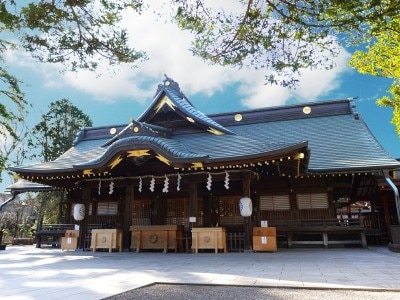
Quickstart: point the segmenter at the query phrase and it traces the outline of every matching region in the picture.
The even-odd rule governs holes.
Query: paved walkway
[[[251,286],[330,288],[371,290],[379,289],[400,291],[400,254],[393,253],[383,247],[365,249],[357,248],[317,249],[278,249],[278,253],[201,253],[197,254],[171,253],[166,254],[150,252],[137,253],[127,252],[99,252],[93,253],[80,250],[63,252],[59,249],[47,248],[38,249],[33,246],[7,246],[6,251],[0,251],[0,299],[86,299],[99,299],[156,282]]]

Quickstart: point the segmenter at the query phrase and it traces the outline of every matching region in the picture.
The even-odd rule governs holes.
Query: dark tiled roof
[[[30,165],[10,168],[12,171],[28,173],[32,172],[37,173],[57,173],[72,172],[75,170],[74,165],[84,163],[95,159],[103,155],[107,148],[100,147],[109,140],[107,139],[95,139],[93,140],[85,140],[80,142],[71,148],[57,159],[54,161]],[[93,127],[92,131],[96,130]]]
[[[305,105],[292,106],[287,108],[287,115],[283,107],[278,115],[278,109],[266,110],[264,115],[258,110],[257,117],[254,121],[247,119],[243,125],[229,126],[227,127],[239,136],[251,136],[255,139],[263,141],[272,141],[284,143],[293,143],[300,140],[308,140],[308,147],[311,152],[308,168],[310,172],[328,172],[344,170],[367,170],[391,168],[399,167],[399,162],[394,159],[382,147],[372,134],[363,120],[361,116],[351,110],[351,102],[347,100],[342,101],[324,102],[312,104],[308,104],[312,112],[306,116],[302,111]],[[250,112],[249,115],[255,115],[255,112]]]
[[[209,157],[208,162],[226,161],[239,158],[244,159],[272,155],[273,153],[286,151],[290,149],[300,149],[307,146],[307,142],[298,141],[284,142],[269,142],[266,140],[255,139],[253,134],[242,135],[229,135],[217,136],[204,133],[199,134],[188,134],[175,137],[189,150],[196,153],[198,152],[207,153]]]
[[[185,97],[180,96],[180,91],[164,85],[157,92],[173,93],[168,96],[188,113],[216,128],[223,128],[232,134],[215,135],[204,129],[191,132],[175,130],[173,132],[162,128],[158,122],[157,127],[143,126],[146,130],[133,133],[132,129],[134,125],[114,126],[117,135],[109,133],[112,126],[86,129],[80,134],[73,147],[55,161],[36,165],[12,168],[13,171],[25,173],[53,173],[71,171],[88,167],[99,167],[106,164],[114,156],[123,151],[145,148],[164,155],[174,162],[185,162],[197,161],[214,163],[268,156],[306,149],[310,155],[308,163],[308,172],[313,173],[347,172],[368,171],[399,168],[400,164],[384,150],[371,133],[362,118],[354,112],[351,100],[340,100],[270,108],[211,115],[207,117],[195,110],[191,113],[192,106]],[[145,111],[143,120],[152,119]],[[144,125],[139,120],[138,126]]]

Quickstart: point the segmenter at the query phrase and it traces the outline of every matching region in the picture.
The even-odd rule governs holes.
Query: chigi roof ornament
[[[165,79],[163,82],[163,84],[161,84],[158,86],[158,90],[157,93],[162,89],[166,87],[173,89],[181,98],[183,98],[185,97],[183,93],[180,88],[179,84],[165,74],[164,73]]]

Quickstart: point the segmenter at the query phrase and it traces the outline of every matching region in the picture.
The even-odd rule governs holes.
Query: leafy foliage
[[[334,36],[340,33],[346,34],[349,42],[358,43],[366,38],[378,28],[382,28],[393,16],[397,16],[400,9],[400,1],[355,0],[351,1],[330,0],[288,1],[287,0],[267,1],[248,0],[230,4],[238,9],[217,8],[207,1],[195,0],[174,0],[177,7],[174,17],[181,28],[193,32],[195,36],[192,49],[193,53],[212,63],[224,65],[249,66],[256,68],[263,68],[272,74],[266,76],[267,82],[291,87],[296,86],[297,78],[303,68],[333,68],[332,58],[338,54],[338,42]]]
[[[376,27],[374,34],[374,38],[366,47],[365,51],[355,51],[350,62],[350,66],[357,69],[361,73],[393,79],[393,82],[389,90],[389,94],[382,97],[377,100],[377,104],[381,106],[391,107],[394,109],[392,122],[396,127],[399,137],[400,135],[400,52],[400,16],[391,20],[392,21],[379,31]]]
[[[39,221],[43,221],[44,224],[48,224],[65,223],[66,206],[65,201],[65,196],[64,192],[40,192],[35,199],[35,208],[39,218]]]
[[[21,199],[18,195],[15,200],[9,203],[0,215],[0,228],[6,236],[21,237],[21,236],[28,237],[32,236],[32,228],[35,217],[36,219],[35,210],[35,201],[31,194],[29,193],[25,195],[24,199]]]
[[[7,51],[14,51],[19,47],[28,52],[40,62],[61,63],[67,69],[75,71],[82,69],[95,70],[101,60],[107,60],[109,64],[132,63],[146,59],[144,52],[135,50],[128,45],[127,30],[119,27],[122,12],[131,9],[139,13],[143,5],[141,0],[79,0],[25,1],[5,0],[0,2],[0,31],[4,33],[0,37],[0,59],[3,63],[3,54]],[[11,152],[18,149],[20,155],[25,153],[18,145],[27,131],[16,131],[16,122],[23,123],[27,113],[26,109],[27,103],[20,88],[18,79],[8,72],[7,66],[0,66],[0,140],[4,146],[0,150],[0,173],[6,168]]]
[[[61,99],[50,104],[48,112],[42,115],[40,122],[33,127],[32,134],[33,138],[30,140],[29,145],[31,149],[39,149],[40,153],[39,157],[44,161],[49,161],[57,158],[71,147],[74,139],[79,130],[83,127],[88,127],[92,126],[92,122],[89,116],[85,114],[67,99]]]
[[[7,71],[8,70],[0,66],[0,139],[2,146],[0,149],[0,173],[5,170],[9,159],[10,150],[15,149],[20,138],[19,134],[12,125],[17,122],[24,125],[24,117],[27,112],[25,107],[27,104],[23,94],[20,89],[18,80]],[[11,143],[7,143],[7,139],[12,139]]]
[[[33,57],[42,62],[62,63],[68,69],[75,71],[79,69],[96,70],[100,60],[106,59],[110,64],[127,63],[133,63],[146,58],[144,52],[135,50],[128,45],[128,38],[126,30],[117,26],[121,19],[121,12],[130,9],[140,13],[143,4],[141,0],[83,0],[43,1],[30,1],[22,5],[12,1],[3,1],[0,5],[0,24],[7,30],[17,35],[24,49],[31,53]]]

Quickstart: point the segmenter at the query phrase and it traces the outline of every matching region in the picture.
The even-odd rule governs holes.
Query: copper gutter
[[[11,198],[7,199],[6,201],[1,204],[0,205],[0,213],[3,208],[4,207],[10,202],[16,198],[16,196],[21,192],[11,191]]]

